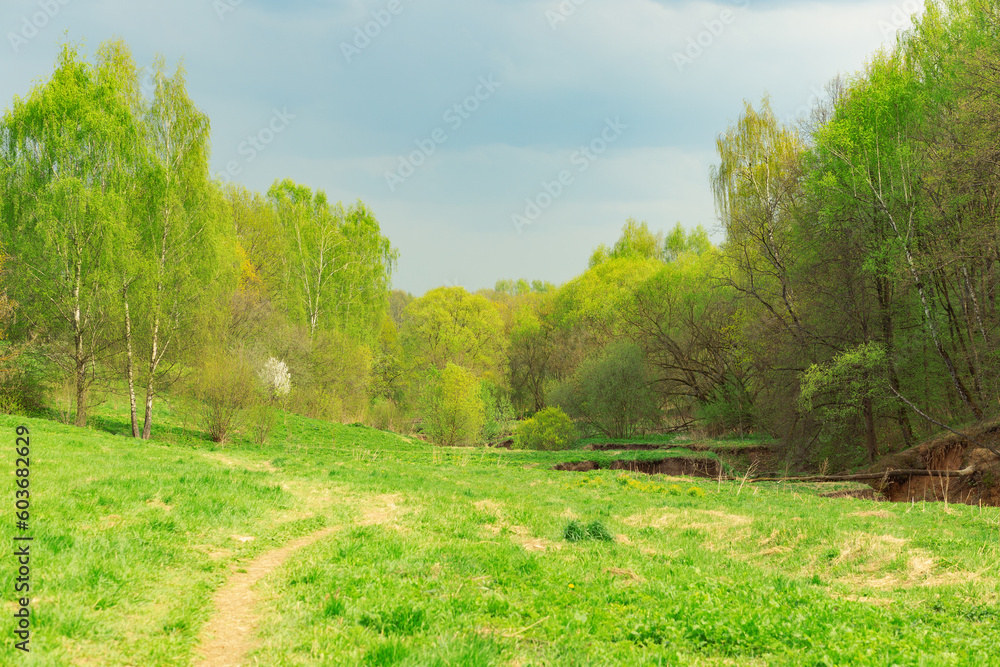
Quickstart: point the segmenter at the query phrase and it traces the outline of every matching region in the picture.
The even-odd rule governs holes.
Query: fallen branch
[[[988,445],[969,435],[958,431],[945,424],[934,419],[922,411],[914,404],[899,393],[897,389],[890,384],[889,387],[896,397],[905,403],[919,415],[925,419],[971,442],[976,445],[989,451],[1000,459],[1000,451],[989,445]]]
[[[976,473],[975,467],[971,466],[961,470],[936,470],[906,469],[888,470],[880,472],[838,475],[799,476],[787,477],[768,477],[752,478],[749,482],[826,482],[876,480],[897,477],[920,476],[943,477],[965,477]]]

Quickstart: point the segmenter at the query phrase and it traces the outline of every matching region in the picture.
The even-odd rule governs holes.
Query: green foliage
[[[0,413],[33,415],[42,413],[47,406],[50,396],[50,385],[59,374],[50,361],[43,356],[36,346],[16,346],[0,339],[0,408]]]
[[[400,433],[406,433],[410,431],[407,415],[392,399],[376,398],[369,409],[366,423],[373,428]]]
[[[204,404],[203,423],[205,430],[213,441],[224,445],[230,440],[236,431],[243,427],[248,413],[261,404],[263,397],[256,369],[247,354],[239,351],[214,350],[205,354],[193,381],[193,394]]]
[[[611,438],[625,438],[643,432],[657,425],[660,420],[660,408],[642,350],[629,341],[619,341],[611,344],[600,353],[581,364],[570,380],[556,385],[548,394],[548,402],[563,409],[570,417],[588,425]]]
[[[824,420],[835,421],[857,414],[865,400],[882,401],[887,393],[883,378],[886,368],[885,350],[878,343],[867,343],[839,353],[828,363],[822,365],[812,364],[802,375],[800,394],[800,404],[803,410],[815,414]]]
[[[719,433],[730,431],[737,431],[741,432],[753,428],[755,424],[755,408],[754,399],[745,383],[730,379],[712,388],[706,399],[697,406],[696,415],[708,428],[710,432]]]
[[[687,233],[678,221],[673,230],[666,237],[663,243],[663,259],[668,262],[673,261],[688,253],[699,255],[712,249],[713,247],[703,226],[699,224],[696,228]]]
[[[308,327],[311,337],[319,330],[335,330],[346,333],[364,342],[371,342],[377,335],[382,316],[388,305],[388,286],[398,253],[392,248],[388,239],[382,235],[379,224],[371,210],[361,200],[346,209],[341,203],[331,204],[322,190],[314,192],[308,187],[286,179],[275,182],[268,191],[268,199],[274,206],[290,252],[284,260],[288,279],[288,291],[294,297],[288,300],[289,315],[294,322]]]
[[[425,376],[426,389],[421,409],[424,431],[434,443],[445,445],[472,445],[477,443],[481,437],[484,420],[484,408],[480,393],[480,384],[469,370],[455,364],[448,363],[442,372],[432,368]]]
[[[428,292],[408,305],[404,312],[404,321],[400,331],[400,341],[411,368],[418,373],[431,368],[442,370],[450,363],[462,366],[478,376],[498,381],[505,345],[502,322],[495,305],[482,296],[470,294],[461,287],[441,287]]]
[[[514,410],[507,391],[487,380],[481,380],[480,385],[480,397],[484,410],[484,418],[482,430],[482,437],[487,442],[495,441],[508,431],[509,425],[515,418]]]
[[[32,269],[9,273],[11,291],[24,316],[21,326],[45,337],[50,355],[75,380],[76,425],[87,425],[88,390],[95,378],[86,368],[107,360],[113,351],[106,335],[117,305],[112,297],[122,289],[118,269],[127,259],[123,251],[134,244],[134,225],[129,225],[145,172],[137,67],[122,42],[107,42],[99,49],[95,64],[87,63],[76,47],[63,44],[51,79],[37,84],[26,98],[16,97],[0,123],[0,177],[0,244],[15,255],[18,265]]]
[[[623,227],[620,237],[611,250],[604,245],[599,246],[592,255],[588,267],[593,268],[610,259],[627,258],[635,258],[659,260],[663,258],[664,240],[662,232],[655,234],[649,229],[648,223],[644,221],[640,222],[630,216]]]
[[[523,421],[518,425],[515,436],[515,447],[522,449],[528,449],[546,451],[556,451],[572,448],[576,442],[577,436],[576,429],[571,419],[559,407],[548,407],[536,413],[533,417]]]
[[[595,266],[567,283],[558,291],[553,308],[552,318],[557,327],[568,330],[581,325],[598,329],[607,334],[617,333],[621,325],[620,308],[630,297],[636,285],[642,283],[663,266],[659,260],[638,255],[629,255],[622,257],[613,257]]]
[[[370,401],[371,382],[371,352],[368,347],[347,334],[334,330],[321,330],[311,337],[305,327],[290,327],[274,343],[278,356],[286,361],[294,381],[289,400],[292,409],[313,417],[348,422],[361,420]]]

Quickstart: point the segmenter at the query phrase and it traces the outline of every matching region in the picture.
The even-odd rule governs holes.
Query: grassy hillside
[[[549,469],[572,454],[438,448],[379,431],[282,415],[268,444],[216,448],[191,427],[190,414],[164,403],[160,413],[164,439],[149,442],[37,420],[0,416],[7,470],[14,472],[14,428],[21,423],[31,429],[31,527],[25,534],[13,527],[14,476],[6,478],[8,509],[0,534],[8,546],[16,533],[32,535],[32,652],[26,656],[13,648],[12,585],[4,599],[0,664],[180,665],[195,662],[197,637],[212,613],[212,593],[248,559],[327,526],[333,533],[300,551],[256,586],[261,602],[260,644],[247,659],[264,665],[822,664],[979,665],[991,663],[1000,645],[998,509],[937,504],[911,505],[820,498],[818,487],[755,486],[701,479],[660,478],[607,470],[573,474]],[[12,583],[17,563],[0,558],[0,578]],[[122,425],[106,414],[100,426],[117,433]]]

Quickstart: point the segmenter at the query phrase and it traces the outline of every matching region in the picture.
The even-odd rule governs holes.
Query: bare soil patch
[[[615,460],[610,462],[606,469],[674,476],[689,476],[715,478],[720,475],[720,463],[715,459],[668,457],[660,460]],[[601,469],[601,465],[597,462],[591,461],[580,461],[557,464],[553,469],[563,471],[583,472]]]
[[[941,501],[974,505],[1000,506],[1000,459],[992,452],[957,434],[948,434],[899,453],[883,458],[873,468],[873,472],[900,470],[928,470],[930,475],[894,476],[868,483],[892,502]],[[1000,423],[967,430],[971,438],[1000,450]],[[934,471],[969,471],[961,476],[933,475]]]
[[[240,569],[245,571],[236,572],[217,592],[214,598],[215,613],[202,630],[198,652],[201,658],[196,664],[200,667],[226,667],[239,665],[243,658],[254,646],[258,618],[255,610],[257,599],[253,587],[262,578],[283,564],[293,552],[335,532],[340,527],[328,527],[293,541],[280,548],[261,555]]]

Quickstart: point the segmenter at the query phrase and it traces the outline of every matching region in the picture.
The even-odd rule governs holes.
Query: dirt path
[[[255,633],[258,622],[256,611],[257,597],[252,587],[263,577],[283,564],[293,552],[337,531],[340,527],[327,527],[304,537],[292,541],[280,548],[263,554],[244,566],[245,572],[236,572],[214,595],[215,614],[202,630],[197,651],[201,659],[195,663],[199,667],[236,667],[256,643]]]

